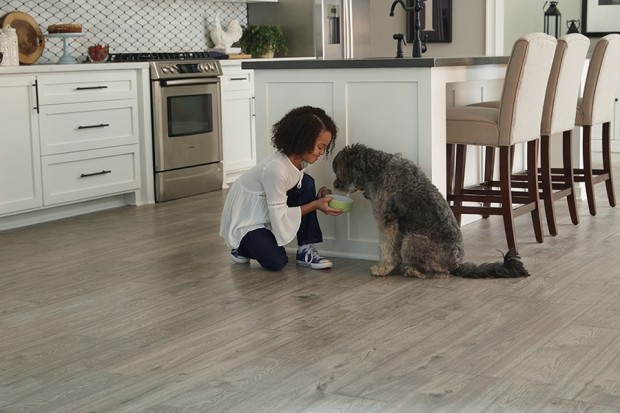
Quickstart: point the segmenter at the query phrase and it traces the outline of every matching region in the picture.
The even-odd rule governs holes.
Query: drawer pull
[[[97,124],[99,125],[94,125],[78,126],[78,129],[83,129],[98,128],[111,126],[108,124]]]
[[[84,90],[103,89],[105,89],[109,87],[107,86],[93,86],[91,87],[77,87],[75,90],[79,91]]]
[[[245,81],[248,79],[245,77],[241,77],[239,78],[232,78],[229,80],[234,81]]]
[[[93,176],[102,175],[108,174],[112,172],[111,170],[101,170],[103,171],[93,173],[83,174],[80,175],[81,178]]]

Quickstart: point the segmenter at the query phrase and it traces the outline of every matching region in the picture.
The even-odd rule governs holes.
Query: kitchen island
[[[254,70],[256,125],[256,145],[257,160],[274,151],[270,144],[271,126],[293,107],[309,105],[322,107],[331,115],[339,128],[335,152],[347,144],[359,143],[391,153],[400,153],[420,166],[439,189],[445,195],[446,167],[446,130],[445,107],[455,105],[464,105],[485,100],[499,99],[508,57],[470,57],[466,58],[380,58],[321,60],[274,59],[245,61],[241,67]],[[318,248],[326,255],[376,260],[378,256],[378,234],[368,201],[359,193],[351,194],[355,201],[353,212],[334,218],[319,213],[325,242]],[[322,159],[307,169],[315,179],[318,187],[323,186],[333,187],[334,174],[331,167],[330,159]],[[467,162],[475,167],[475,162]]]

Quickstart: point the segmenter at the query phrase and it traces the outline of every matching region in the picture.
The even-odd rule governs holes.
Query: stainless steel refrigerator
[[[268,24],[275,23],[280,24],[285,35],[289,51],[287,57],[309,57],[313,56],[326,59],[370,57],[370,0],[278,0],[277,2],[261,3],[248,3],[248,24]]]

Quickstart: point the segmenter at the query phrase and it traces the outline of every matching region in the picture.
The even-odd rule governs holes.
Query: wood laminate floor
[[[294,261],[282,272],[270,274],[256,265],[233,264],[217,232],[225,193],[221,191],[146,207],[125,207],[0,233],[0,413],[35,412],[457,412],[618,413],[620,406],[620,208],[609,208],[602,186],[598,184],[599,214],[591,218],[584,203],[579,204],[581,224],[572,226],[564,200],[558,203],[559,235],[536,244],[529,215],[517,218],[517,233],[523,259],[532,276],[525,279],[501,280],[422,280],[394,276],[373,279],[369,274],[370,261],[335,258],[333,269],[320,271],[296,267]],[[468,261],[498,260],[505,247],[502,222],[496,217],[463,227]]]

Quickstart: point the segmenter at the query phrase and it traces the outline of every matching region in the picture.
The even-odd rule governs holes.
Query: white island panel
[[[332,80],[309,82],[303,81],[303,75],[295,74],[284,74],[261,84],[255,91],[255,98],[257,102],[266,102],[260,117],[257,113],[256,123],[257,135],[257,160],[262,159],[275,150],[271,144],[272,126],[278,121],[289,111],[295,107],[307,105],[321,107],[332,116],[334,111],[334,86]]]

